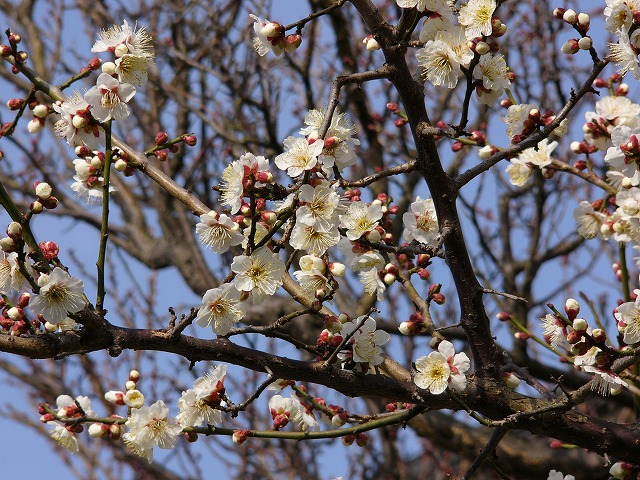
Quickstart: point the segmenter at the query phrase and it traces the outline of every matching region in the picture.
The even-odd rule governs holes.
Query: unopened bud
[[[575,331],[582,333],[586,332],[588,325],[587,321],[583,318],[577,318],[573,321],[572,325]]]
[[[592,48],[593,44],[591,37],[587,36],[583,37],[578,40],[578,47],[583,50],[588,50]]]
[[[599,343],[603,343],[605,342],[607,338],[606,333],[605,331],[599,328],[597,328],[593,330],[591,334],[593,339],[597,342]]]
[[[192,147],[196,145],[197,143],[197,137],[194,135],[186,135],[182,137],[182,138],[185,144]]]
[[[43,118],[47,116],[48,114],[48,109],[45,105],[41,104],[39,104],[34,107],[32,111],[34,115],[35,116],[39,118]]]
[[[28,132],[32,134],[40,132],[43,128],[44,124],[41,119],[37,118],[33,118],[27,125],[27,128]]]
[[[15,240],[19,240],[22,236],[23,229],[21,224],[17,222],[13,221],[8,226],[6,231],[8,236]]]
[[[96,438],[101,438],[106,435],[109,429],[110,428],[106,425],[102,423],[94,423],[88,428],[88,432],[91,437]]]
[[[132,408],[141,408],[144,404],[144,395],[138,390],[134,389],[136,388],[127,391],[123,398],[124,403],[128,406]],[[135,387],[135,383],[134,386]]]
[[[155,144],[158,146],[162,145],[167,143],[169,139],[167,133],[165,132],[160,132],[156,135],[155,140]]]
[[[563,14],[562,19],[566,22],[570,24],[575,24],[577,21],[577,13],[572,9],[567,9]]]
[[[124,55],[129,53],[129,49],[126,45],[121,43],[122,44],[117,45],[114,51],[116,58],[120,58]]]
[[[294,51],[299,47],[302,41],[302,39],[301,35],[297,34],[290,34],[292,35],[288,35],[285,39],[285,51],[289,53],[293,52]]]
[[[107,391],[104,396],[105,400],[116,405],[121,405],[119,406],[125,405],[123,392],[119,391]]]
[[[512,389],[516,389],[519,385],[520,383],[520,379],[516,376],[514,375],[510,372],[503,372],[502,375],[502,380],[506,386]]]
[[[235,430],[232,436],[232,439],[234,443],[239,445],[245,442],[246,440],[249,436],[250,431],[248,430]]]
[[[570,298],[566,300],[565,305],[565,311],[569,319],[570,320],[574,320],[580,311],[580,306],[577,300],[573,299],[574,298]]]
[[[45,200],[49,198],[52,194],[52,188],[48,183],[44,182],[39,182],[35,187],[35,192],[38,198]]]
[[[567,54],[574,54],[579,51],[580,47],[579,46],[578,40],[574,39],[571,39],[566,42],[565,43],[561,48],[562,53]]]

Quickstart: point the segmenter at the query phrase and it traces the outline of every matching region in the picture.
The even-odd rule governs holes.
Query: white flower
[[[438,31],[446,31],[454,26],[455,21],[452,7],[452,3],[448,0],[417,0],[417,4],[417,8],[421,11],[426,11],[426,16],[419,37],[420,41],[424,43],[430,40],[434,40]],[[409,3],[416,3],[414,0]]]
[[[613,146],[608,148],[604,159],[607,164],[614,169],[623,173],[627,177],[632,179],[638,175],[638,168],[635,162],[627,162],[627,157],[622,151],[620,147],[630,141],[632,136],[640,138],[640,127],[633,129],[626,125],[617,125],[611,131],[611,141]]]
[[[418,65],[422,70],[422,77],[430,82],[435,86],[445,85],[448,88],[454,88],[457,84],[461,72],[460,65],[460,60],[450,45],[443,41],[438,39],[428,41],[423,48],[419,49],[416,54]]]
[[[251,297],[254,304],[258,304],[274,294],[278,287],[282,285],[282,276],[285,271],[285,265],[276,253],[272,252],[268,247],[264,246],[254,251],[250,256],[241,255],[234,258],[230,269],[237,274],[234,280],[234,287],[240,291],[246,291],[252,293]]]
[[[572,475],[568,475],[564,476],[562,472],[551,469],[548,475],[548,476],[547,480],[575,480],[575,477]]]
[[[261,156],[256,156],[250,153],[246,153],[238,159],[234,161],[224,169],[220,186],[221,196],[221,203],[230,207],[232,214],[238,212],[242,205],[242,200],[244,193],[245,184],[252,175],[254,179],[254,184],[257,188],[266,185],[260,180],[270,176],[268,160]]]
[[[59,395],[56,400],[57,411],[56,416],[58,418],[67,418],[81,415],[78,406],[78,404],[86,416],[91,417],[96,415],[92,408],[91,400],[85,396],[79,396],[74,400],[70,395]]]
[[[126,118],[130,113],[129,109],[126,103],[135,95],[136,91],[133,85],[126,83],[121,83],[116,79],[105,73],[103,73],[98,77],[96,85],[86,92],[84,98],[91,107],[91,113],[94,118],[101,122],[106,122],[111,119],[118,120]]]
[[[416,8],[420,12],[439,12],[445,8],[450,8],[449,2],[446,0],[396,0],[399,7],[404,8]]]
[[[433,201],[431,198],[422,200],[419,195],[410,207],[410,211],[403,214],[403,218],[404,230],[403,234],[405,241],[410,243],[414,239],[419,242],[426,244],[433,244],[437,242],[439,237],[439,231],[438,222]]]
[[[174,417],[169,417],[169,409],[161,399],[155,403],[149,406],[144,406],[138,409],[133,409],[130,416],[125,424],[129,431],[123,435],[123,441],[136,455],[146,458],[150,464],[153,459],[153,447],[156,445],[163,449],[170,449],[175,447],[176,437],[181,433],[182,428]]]
[[[629,98],[621,96],[606,96],[595,103],[595,112],[587,112],[585,116],[586,122],[598,122],[599,119],[603,119],[615,126],[616,125],[627,125],[633,128],[637,126],[638,118],[640,114],[640,105],[631,101]]]
[[[436,395],[444,392],[448,386],[455,391],[463,391],[466,387],[466,378],[465,374],[470,368],[470,361],[465,353],[455,353],[454,347],[452,343],[445,340],[440,343],[438,347],[438,351],[432,352],[429,355],[418,358],[415,363],[416,371],[414,378],[414,382],[419,388],[428,389],[431,393]]]
[[[357,240],[366,233],[374,229],[378,226],[378,221],[382,218],[383,212],[380,204],[376,203],[369,205],[363,202],[351,202],[346,213],[340,216],[340,226],[347,229],[347,238],[353,241]]]
[[[69,430],[66,426],[54,421],[50,421],[46,424],[52,428],[52,429],[49,433],[52,439],[56,441],[59,445],[71,452],[74,453],[78,452],[79,450],[78,442],[75,434]]]
[[[336,110],[333,115],[328,129],[325,135],[322,152],[318,155],[318,162],[326,174],[330,176],[333,166],[337,167],[340,171],[354,164],[356,160],[355,146],[360,145],[359,139],[352,138],[356,131],[355,125],[347,119],[346,114],[340,112]],[[304,122],[308,126],[301,129],[300,134],[308,136],[309,139],[315,139],[319,138],[319,130],[324,118],[324,112],[314,109],[306,113]]]
[[[515,159],[510,159],[510,164],[506,168],[506,172],[509,176],[510,183],[515,186],[522,186],[526,183],[530,176],[532,171],[530,167],[523,161],[519,157]]]
[[[292,398],[285,398],[280,395],[275,395],[269,399],[268,405],[272,418],[274,427],[277,431],[287,425],[292,414],[292,410],[294,409]]]
[[[325,228],[329,225],[336,225],[338,220],[337,214],[340,197],[336,191],[327,183],[324,182],[314,187],[305,183],[300,187],[299,194],[299,201],[304,203],[296,212],[296,222],[306,225],[313,226],[317,224],[322,224]]]
[[[115,60],[115,72],[118,76],[118,80],[125,84],[131,84],[135,86],[144,86],[147,82],[148,74],[148,70],[153,63],[153,58],[146,56],[134,55],[130,54],[126,54]]]
[[[560,346],[568,346],[565,335],[566,333],[566,326],[554,316],[550,314],[548,314],[541,319],[542,323],[541,327],[542,327],[544,338],[552,347],[556,348]]]
[[[459,23],[465,27],[466,38],[471,39],[485,35],[489,36],[492,32],[491,20],[496,7],[496,0],[469,0],[468,3],[460,7],[459,14]]]
[[[132,28],[125,19],[122,26],[114,26],[106,30],[101,30],[98,34],[98,39],[92,47],[91,52],[96,53],[108,51],[115,52],[117,47],[123,44],[126,48],[125,54],[129,54],[146,57],[152,57],[154,56],[151,38],[146,31],[145,27]]]
[[[558,144],[556,141],[549,143],[547,139],[543,139],[537,146],[526,149],[519,154],[518,157],[522,162],[541,168],[545,167],[552,163],[551,154]]]
[[[284,28],[278,23],[268,21],[251,14],[250,16],[254,21],[253,28],[256,35],[253,40],[253,45],[258,55],[263,56],[267,54],[271,49],[278,57],[285,51],[284,32]]]
[[[196,233],[198,234],[200,241],[216,253],[220,254],[229,250],[232,246],[236,246],[240,244],[244,241],[244,237],[240,230],[239,225],[225,214],[218,215],[214,210],[200,216],[200,222],[196,226]]]
[[[365,292],[370,295],[375,295],[378,301],[382,301],[384,298],[383,296],[386,289],[386,285],[383,281],[377,268],[370,269],[364,269],[359,272],[359,280],[364,286]]]
[[[608,57],[609,60],[615,62],[619,69],[619,74],[623,76],[630,71],[636,80],[640,80],[640,65],[638,61],[638,56],[630,42],[628,31],[624,30],[618,30],[616,33],[619,39],[617,43],[608,43],[610,53]]]
[[[587,365],[581,368],[586,372],[595,374],[591,382],[591,389],[603,396],[610,394],[608,393],[614,394],[620,391],[623,386],[628,388],[628,384],[613,372],[604,370],[595,366]]]
[[[579,366],[584,366],[593,365],[596,363],[596,359],[597,355],[601,352],[600,348],[593,346],[582,355],[578,355],[574,356],[574,365]]]
[[[55,102],[52,106],[55,111],[61,115],[61,118],[55,123],[54,128],[57,134],[61,137],[65,137],[67,142],[71,146],[85,145],[88,149],[97,149],[99,145],[104,145],[105,140],[104,131],[94,119],[91,115],[89,105],[79,92],[75,91],[67,100],[60,105]]]
[[[596,212],[590,202],[586,201],[581,201],[578,207],[574,211],[573,215],[578,227],[578,234],[587,239],[591,239],[597,236],[602,237],[601,230],[601,226],[606,222],[606,216],[601,212]]]
[[[640,342],[640,290],[634,290],[635,294],[639,295],[634,302],[626,302],[617,307],[617,311],[615,314],[615,318],[620,322],[624,322],[624,334],[623,341],[627,344],[632,344]]]
[[[202,303],[198,312],[196,323],[200,326],[205,328],[211,326],[214,333],[221,336],[225,335],[230,331],[232,327],[244,317],[245,311],[245,306],[240,300],[240,292],[229,283],[227,283],[217,288],[208,290],[203,296]]]
[[[510,87],[510,81],[507,76],[509,69],[502,55],[482,55],[474,70],[474,77],[482,80],[482,88],[476,90],[480,103],[491,105],[503,94],[505,88]]]
[[[319,425],[313,414],[312,410],[300,401],[293,392],[291,395],[291,406],[290,415],[293,421],[297,423],[301,427],[303,431],[311,431],[319,429]]]
[[[19,269],[18,262],[18,253],[16,252],[6,253],[0,250],[0,292],[6,295],[10,294],[12,290],[19,292],[26,281]],[[32,275],[36,274],[28,262],[26,262],[25,265],[27,271]]]
[[[225,390],[224,385],[227,369],[226,364],[211,368],[209,372],[195,381],[192,389],[183,392],[179,402],[180,411],[177,418],[178,423],[183,426],[199,426],[205,423],[208,425],[218,425],[222,423],[222,412],[216,409],[221,403],[221,395]]]
[[[503,122],[507,123],[507,133],[511,138],[523,132],[524,127],[524,123],[529,117],[531,110],[537,110],[537,106],[533,104],[515,104],[517,105],[512,105],[508,108],[507,113],[503,118]]]
[[[361,363],[368,363],[373,366],[381,364],[383,360],[381,346],[389,341],[390,335],[386,332],[380,330],[376,330],[376,322],[372,317],[367,318],[361,326],[356,330],[356,328],[366,316],[361,316],[351,322],[347,322],[343,324],[340,334],[345,337],[355,331],[352,337],[347,343],[351,348],[351,354],[340,354],[339,358],[351,357],[354,362]]]
[[[67,317],[68,312],[75,313],[81,310],[85,306],[85,302],[83,298],[83,281],[72,277],[67,272],[56,266],[48,277],[43,274],[40,278],[38,282],[41,288],[38,294],[32,294],[29,306],[34,313],[41,315],[52,324],[58,324]]]
[[[323,256],[327,249],[337,244],[340,239],[340,234],[336,225],[328,224],[324,225],[320,223],[315,226],[306,225],[302,223],[296,223],[293,229],[289,242],[291,246],[297,250],[303,250],[312,255]]]
[[[101,204],[104,196],[102,184],[103,181],[103,177],[97,177],[97,182],[92,185],[88,185],[86,182],[80,181],[78,177],[74,176],[75,182],[71,184],[70,188],[74,191],[79,199],[83,200],[88,204]],[[108,192],[113,193],[118,190],[110,184]]]
[[[620,30],[628,30],[631,26],[633,22],[633,15],[632,6],[628,5],[628,2],[621,0],[607,0],[607,6],[603,12],[606,17],[606,30],[613,34]]]
[[[323,140],[316,140],[311,143],[305,138],[298,138],[290,136],[284,140],[285,151],[275,158],[275,164],[282,170],[286,170],[288,175],[293,178],[297,177],[305,171],[313,169],[316,165],[318,161],[318,157],[321,153],[323,148]]]
[[[293,274],[300,284],[303,291],[310,297],[314,297],[317,291],[320,289],[325,290],[328,294],[332,289],[329,285],[327,277],[325,276],[327,267],[323,260],[321,258],[311,255],[305,255],[299,259],[300,270],[294,272]]]

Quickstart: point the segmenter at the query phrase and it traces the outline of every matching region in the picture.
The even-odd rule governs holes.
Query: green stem
[[[621,275],[622,291],[625,302],[631,301],[630,297],[629,278],[629,273],[627,268],[625,242],[619,242],[618,246],[619,258],[619,262]]]
[[[106,256],[106,250],[108,238],[109,198],[109,190],[110,172],[112,160],[112,144],[111,119],[104,124],[106,141],[105,156],[105,161],[103,169],[103,182],[102,215],[99,250],[98,259],[96,263],[97,269],[97,286],[96,309],[97,313],[102,316],[105,294],[105,275],[104,268]]]

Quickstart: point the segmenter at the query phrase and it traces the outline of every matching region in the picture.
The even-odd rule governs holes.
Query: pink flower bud
[[[577,13],[572,9],[567,9],[563,14],[562,19],[566,22],[570,24],[575,24],[577,21]]]
[[[576,53],[580,50],[579,44],[577,39],[571,39],[566,42],[565,43],[561,48],[562,53],[567,54],[571,54],[571,55]]]
[[[367,445],[369,440],[368,435],[365,433],[359,433],[357,434],[356,435],[356,442],[358,446],[363,447]]]
[[[342,437],[342,441],[343,445],[348,446],[352,445],[354,443],[355,439],[355,435],[351,435],[353,434],[349,435],[346,435]]]
[[[504,384],[508,387],[512,389],[514,389],[518,387],[520,383],[520,379],[516,376],[514,375],[510,372],[503,372],[502,375],[502,380]]]
[[[55,242],[51,241],[44,241],[39,243],[39,247],[41,251],[47,260],[51,261],[59,255],[59,248]]]
[[[160,132],[156,135],[155,140],[155,144],[158,146],[166,144],[169,140],[168,135],[166,132]]]
[[[432,298],[435,303],[441,305],[445,303],[445,296],[441,293],[437,293],[433,294]]]
[[[300,45],[302,41],[302,39],[301,35],[297,34],[292,34],[285,37],[285,51],[289,53],[290,53],[296,50]]]
[[[22,230],[23,232],[22,226],[19,222],[12,221],[8,226],[6,231],[8,236],[17,241],[21,239],[22,235]]]
[[[185,144],[191,147],[195,146],[197,143],[197,137],[194,135],[186,135],[182,137],[182,139]]]
[[[20,109],[24,101],[23,99],[15,98],[11,99],[7,102],[7,104],[8,108],[13,111]]]
[[[12,50],[10,46],[6,45],[2,44],[4,45],[0,45],[0,56],[5,57],[7,57],[11,55],[12,54]]]
[[[565,311],[569,319],[570,320],[574,320],[580,311],[580,306],[576,299],[570,298],[566,300],[565,305]]]
[[[35,187],[35,192],[38,198],[42,200],[45,200],[49,198],[52,194],[52,188],[48,183],[44,182],[38,182]]]
[[[168,157],[168,154],[166,150],[159,150],[155,152],[154,153],[155,157],[160,161],[166,161]]]

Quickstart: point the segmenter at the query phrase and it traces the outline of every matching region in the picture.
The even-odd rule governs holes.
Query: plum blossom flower
[[[606,18],[606,30],[613,34],[620,30],[628,30],[631,26],[633,22],[633,11],[627,1],[619,0],[607,0],[607,6],[605,7],[603,12]]]
[[[306,183],[300,187],[299,194],[299,201],[304,203],[296,212],[296,222],[311,226],[321,224],[326,226],[331,225],[337,225],[338,220],[339,205],[340,197],[333,187],[330,186],[326,181],[314,187]]]
[[[92,47],[91,52],[96,53],[108,51],[114,53],[119,45],[124,45],[126,48],[126,53],[139,56],[150,57],[154,56],[153,51],[152,40],[146,31],[145,27],[137,28],[137,25],[132,28],[125,19],[122,26],[115,25],[107,30],[101,30],[98,34],[98,38]]]
[[[521,186],[525,185],[531,174],[531,168],[519,157],[514,159],[510,159],[510,164],[506,168],[506,172],[509,177],[510,183],[515,186]]]
[[[419,195],[410,207],[410,211],[403,214],[403,218],[404,230],[403,235],[406,242],[410,242],[413,240],[426,244],[432,244],[437,242],[439,237],[439,231],[438,222],[433,201],[430,197],[423,200]]]
[[[236,246],[240,244],[244,241],[244,237],[240,230],[239,225],[225,214],[218,215],[214,210],[200,216],[200,223],[196,224],[196,233],[198,234],[200,241],[216,253],[220,254],[229,250],[232,246]]]
[[[485,35],[487,36],[492,33],[492,27],[491,22],[493,14],[496,8],[496,0],[469,0],[468,3],[460,7],[459,14],[459,23],[465,27],[465,34],[467,39],[471,39]]]
[[[270,398],[268,404],[273,422],[273,427],[275,430],[279,430],[288,424],[294,408],[292,398],[285,398],[277,394]]]
[[[451,46],[444,41],[436,38],[437,39],[428,41],[423,48],[419,49],[416,54],[418,65],[422,71],[422,77],[436,86],[443,85],[450,89],[456,86],[461,72],[460,65],[460,60]]]
[[[316,140],[311,143],[306,139],[289,136],[284,140],[285,152],[275,157],[275,164],[282,170],[286,170],[288,175],[293,178],[297,177],[305,171],[313,169],[316,165],[318,161],[318,156],[322,151],[324,142],[321,140]]]
[[[591,389],[603,396],[610,394],[608,393],[614,394],[620,391],[623,386],[628,387],[627,383],[615,373],[592,365],[586,365],[581,368],[586,372],[595,374],[591,382]]]
[[[388,342],[390,338],[389,334],[381,330],[376,330],[376,321],[369,316],[359,328],[358,326],[366,316],[361,316],[352,321],[343,324],[339,334],[345,337],[355,331],[353,335],[346,344],[351,347],[351,351],[347,353],[341,353],[337,356],[342,359],[351,358],[354,362],[361,363],[367,363],[373,366],[381,364],[383,360],[381,346]]]
[[[20,291],[26,280],[20,271],[18,263],[18,252],[5,253],[3,250],[0,254],[0,292],[8,296],[12,291]],[[33,275],[35,273],[30,264],[26,261],[25,266],[28,272]]]
[[[142,86],[147,83],[148,75],[148,70],[154,63],[152,58],[147,56],[134,55],[130,54],[125,54],[115,60],[115,72],[118,76],[118,80],[125,84],[131,84],[135,86]]]
[[[34,313],[42,315],[50,324],[58,324],[67,317],[68,313],[76,313],[86,306],[83,297],[83,281],[72,277],[65,271],[59,267],[55,267],[49,275],[44,274],[39,277],[38,282],[40,289],[38,294],[32,294],[29,306]]]
[[[244,317],[246,309],[244,305],[240,300],[240,292],[229,283],[226,283],[215,289],[210,289],[204,294],[200,308],[197,315],[196,323],[203,328],[210,326],[217,335],[223,336],[230,332],[232,327]]]
[[[299,259],[300,270],[295,271],[293,275],[298,281],[303,291],[309,296],[314,297],[319,290],[323,290],[328,293],[332,291],[326,273],[327,267],[324,261],[319,257],[311,255],[305,255]]]
[[[105,139],[104,129],[100,128],[98,123],[91,114],[89,105],[79,92],[76,91],[61,104],[55,103],[51,106],[61,117],[54,125],[55,132],[61,137],[65,137],[67,142],[71,146],[85,146],[90,149],[97,149],[99,145],[104,145]]]
[[[624,76],[626,73],[631,72],[633,76],[636,80],[640,80],[640,66],[637,54],[631,41],[627,30],[619,30],[615,33],[618,37],[618,43],[608,43],[610,53],[608,58],[618,66],[620,75]]]
[[[508,77],[509,68],[506,63],[503,55],[482,55],[474,70],[474,77],[482,81],[482,87],[475,89],[479,102],[483,104],[492,105],[503,93],[505,88],[509,87],[511,83]]]
[[[573,215],[578,227],[578,232],[584,239],[591,239],[597,236],[602,237],[601,230],[601,226],[606,222],[606,215],[601,212],[595,211],[591,203],[587,201],[581,201],[578,206],[574,211]]]
[[[163,449],[171,449],[175,447],[176,437],[181,433],[182,429],[175,418],[169,416],[169,409],[161,399],[155,403],[149,406],[144,406],[138,409],[133,409],[130,416],[125,424],[129,431],[124,434],[122,438],[125,444],[137,455],[146,459],[151,464],[153,460],[153,447],[156,445]]]
[[[513,137],[521,133],[525,127],[525,123],[528,119],[531,112],[538,109],[536,105],[532,104],[516,104],[509,107],[503,120],[507,125],[507,133],[509,137]]]
[[[340,171],[354,164],[356,160],[355,146],[360,145],[360,141],[353,137],[356,132],[356,126],[345,116],[347,115],[336,110],[333,114],[329,127],[324,137],[323,149],[318,158],[318,163],[320,163],[324,172],[329,176],[333,167],[337,167]],[[316,109],[312,109],[305,116],[304,124],[308,125],[300,130],[300,134],[306,136],[310,139],[318,139],[320,128],[324,120],[324,112]]]
[[[215,408],[220,406],[222,399],[221,395],[225,393],[224,380],[226,376],[227,369],[227,365],[220,365],[211,369],[203,377],[199,377],[193,384],[193,388],[183,392],[179,402],[179,407],[180,411],[177,417],[178,423],[182,426],[199,426],[205,423],[208,425],[218,425],[222,423],[222,412]]]
[[[381,278],[380,270],[376,268],[361,270],[358,275],[359,281],[363,284],[365,292],[370,295],[375,295],[378,301],[382,301],[384,298],[384,293],[386,289],[386,285]]]
[[[539,168],[543,168],[552,163],[551,154],[558,144],[556,141],[549,143],[547,139],[543,139],[537,146],[526,149],[520,153],[518,157],[522,162],[535,166]]]
[[[324,224],[320,223],[314,226],[306,225],[302,223],[296,223],[293,229],[289,242],[292,247],[298,250],[303,250],[312,255],[321,256],[331,247],[337,244],[340,239],[340,234],[336,224]]]
[[[638,296],[634,302],[626,302],[617,307],[615,315],[616,319],[623,324],[623,341],[627,344],[634,344],[640,341],[640,290],[637,289],[633,291]]]
[[[135,95],[136,90],[133,85],[126,83],[121,83],[110,75],[103,72],[98,78],[96,85],[87,91],[84,97],[86,101],[91,107],[91,115],[97,120],[101,122],[106,122],[111,119],[116,120],[120,120],[126,118],[130,113],[128,106],[125,104]]]
[[[242,200],[245,192],[245,188],[249,185],[250,178],[253,178],[253,185],[257,187],[265,186],[267,182],[272,176],[269,170],[269,161],[262,156],[256,156],[250,153],[246,153],[237,160],[234,160],[230,165],[225,168],[222,174],[222,179],[220,187],[221,197],[221,203],[231,208],[231,213],[235,213],[239,211],[242,205]]]
[[[380,204],[374,203],[369,205],[363,202],[358,201],[356,202],[351,202],[345,214],[340,216],[340,226],[347,230],[346,234],[348,239],[353,241],[357,240],[366,233],[374,229],[378,226],[378,221],[382,218],[383,212]]]
[[[253,45],[258,55],[265,56],[270,50],[273,51],[276,56],[280,56],[285,50],[285,46],[286,44],[284,35],[285,31],[283,26],[278,23],[265,20],[251,14],[250,16],[254,21],[253,28],[256,35],[253,40]]]
[[[70,427],[54,421],[50,421],[46,423],[51,429],[49,433],[50,437],[54,440],[61,446],[70,452],[75,453],[79,451],[79,447],[76,435],[68,428]]]
[[[567,346],[566,337],[566,327],[564,323],[551,314],[548,314],[541,319],[544,338],[552,347],[557,348],[560,346]]]
[[[70,418],[82,416],[83,414],[90,417],[95,416],[91,401],[87,396],[78,396],[74,399],[68,395],[59,395],[56,400],[57,412],[56,417],[60,419],[65,418]],[[79,404],[80,408],[77,408]]]
[[[319,425],[313,413],[312,409],[300,401],[295,394],[291,393],[291,419],[298,424],[303,431],[313,431],[318,429]]]
[[[454,347],[452,343],[445,340],[440,343],[438,347],[438,351],[432,352],[427,356],[420,357],[415,361],[416,372],[414,376],[414,382],[419,388],[428,389],[431,393],[436,395],[444,392],[448,386],[453,390],[459,392],[465,390],[467,381],[465,374],[470,368],[470,361],[465,353],[455,353]]]
[[[285,265],[276,253],[272,252],[266,245],[256,250],[249,256],[241,255],[234,258],[230,269],[237,274],[234,280],[234,285],[237,290],[242,291],[251,292],[251,299],[254,304],[262,303],[267,297],[272,296],[275,292],[282,284],[282,276],[285,271]]]

